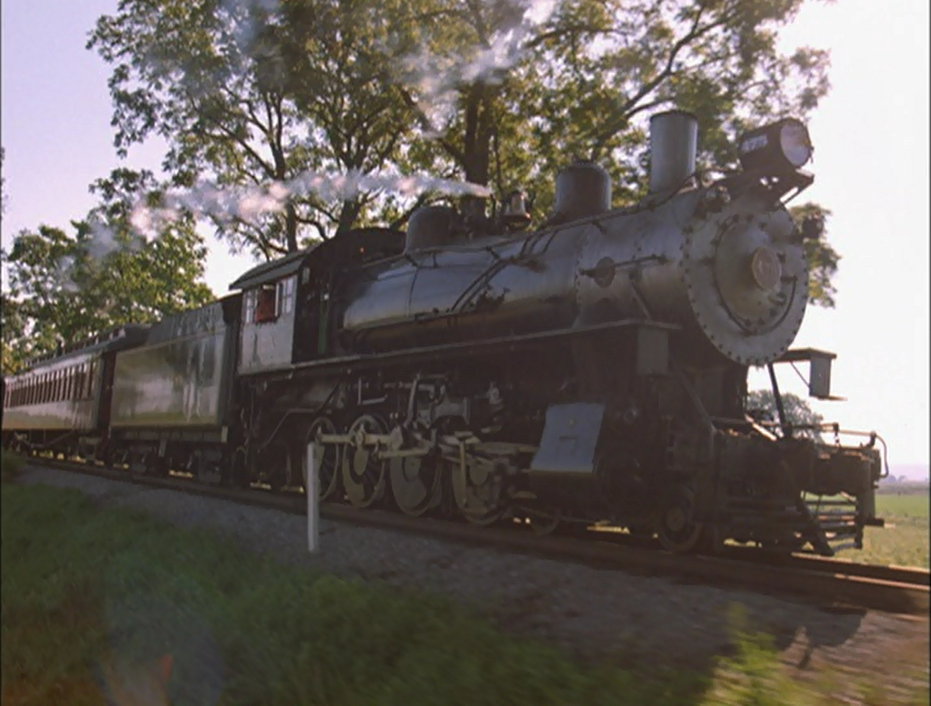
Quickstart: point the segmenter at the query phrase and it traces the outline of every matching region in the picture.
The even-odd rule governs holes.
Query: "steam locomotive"
[[[315,488],[322,500],[341,500],[359,507],[389,504],[410,515],[451,512],[481,525],[516,517],[545,532],[560,522],[607,523],[657,537],[667,549],[680,552],[710,549],[728,541],[830,555],[847,543],[861,548],[865,525],[880,525],[873,498],[884,464],[875,433],[842,445],[843,430],[833,426],[833,441],[790,423],[782,407],[774,364],[809,362],[811,395],[830,399],[831,352],[790,349],[809,301],[804,241],[820,234],[818,222],[795,223],[783,203],[814,180],[803,169],[813,150],[804,124],[789,118],[745,134],[739,142],[741,170],[711,181],[696,177],[697,120],[690,113],[670,111],[651,117],[649,194],[632,208],[611,209],[611,179],[596,163],[575,162],[557,175],[554,215],[531,228],[523,194],[515,191],[495,218],[434,205],[415,211],[405,232],[376,228],[360,229],[254,268],[232,283],[233,294],[199,309],[168,317],[151,327],[128,326],[64,348],[4,383],[3,444],[77,454],[153,474],[184,470],[201,481]],[[749,367],[768,367],[780,418],[767,421],[746,406]],[[315,467],[308,473],[308,444],[314,444]]]

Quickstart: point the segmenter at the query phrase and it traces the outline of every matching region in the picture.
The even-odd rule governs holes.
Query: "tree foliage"
[[[117,13],[100,18],[88,44],[114,67],[110,80],[117,148],[123,151],[155,132],[171,145],[164,167],[179,187],[209,178],[220,185],[287,186],[281,210],[214,220],[219,234],[236,247],[247,247],[268,257],[297,248],[309,237],[324,237],[373,220],[403,222],[413,203],[376,190],[352,195],[313,188],[302,174],[333,174],[333,181],[378,171],[404,175],[416,171],[494,186],[501,195],[518,185],[534,194],[537,213],[546,213],[552,203],[555,172],[575,156],[600,160],[612,174],[617,205],[642,195],[647,154],[647,115],[673,106],[695,112],[700,122],[701,165],[735,165],[734,137],[745,128],[789,114],[805,119],[828,89],[826,52],[805,47],[783,56],[776,45],[780,28],[793,20],[804,0],[566,0],[550,3],[507,0],[122,0]]]
[[[410,113],[396,87],[382,79],[386,69],[381,47],[405,28],[395,29],[387,22],[414,2],[353,0],[338,1],[284,0],[280,3],[201,0],[123,0],[117,15],[100,17],[89,42],[114,69],[109,82],[114,104],[115,144],[121,153],[155,132],[170,144],[164,167],[176,186],[190,187],[203,178],[222,186],[285,184],[314,173],[374,172],[402,160],[399,145],[410,123]],[[232,218],[213,219],[218,232],[236,248],[245,247],[268,258],[300,247],[304,238],[327,236],[364,218],[371,195],[326,201],[309,189],[291,189],[281,211],[234,214]]]
[[[165,315],[211,301],[213,294],[203,281],[205,250],[202,238],[195,231],[190,216],[169,224],[152,242],[141,242],[129,226],[132,208],[141,193],[154,185],[150,174],[119,169],[92,186],[102,202],[81,221],[72,222],[73,233],[45,225],[16,234],[9,252],[0,251],[7,276],[2,297],[2,373],[14,372],[30,358],[54,350],[59,341],[76,341],[111,327],[129,323],[150,323]]]
[[[835,304],[834,297],[836,290],[833,284],[833,278],[837,271],[841,256],[826,240],[826,223],[832,212],[818,204],[807,203],[790,209],[791,213],[800,228],[807,221],[817,225],[813,234],[804,240],[804,249],[809,268],[809,298],[811,302],[832,309]]]
[[[782,392],[781,395],[786,421],[794,427],[803,427],[798,430],[799,435],[820,439],[822,434],[816,429],[805,429],[804,427],[816,426],[823,423],[823,416],[812,410],[806,400],[792,393]],[[778,422],[779,417],[774,395],[772,391],[764,389],[749,391],[747,402],[747,409],[755,413],[767,421]]]

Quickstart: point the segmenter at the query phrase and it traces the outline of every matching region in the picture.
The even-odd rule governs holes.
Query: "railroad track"
[[[715,556],[682,556],[643,546],[633,546],[617,541],[616,533],[592,531],[571,536],[551,535],[542,537],[522,528],[478,527],[466,523],[432,518],[414,518],[381,510],[359,510],[349,506],[327,504],[320,506],[320,516],[326,519],[434,536],[486,547],[520,551],[563,560],[569,560],[641,574],[663,575],[685,582],[699,582],[731,589],[740,588],[786,597],[790,596],[837,610],[873,609],[902,614],[928,616],[930,571],[916,568],[862,564],[846,560],[816,557],[771,555],[747,548],[727,547],[723,554]],[[30,464],[96,476],[108,479],[189,493],[298,514],[306,514],[306,499],[296,494],[278,493],[255,488],[237,489],[200,484],[178,476],[159,478],[82,463],[31,457]]]

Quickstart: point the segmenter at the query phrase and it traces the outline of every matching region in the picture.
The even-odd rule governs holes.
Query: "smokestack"
[[[653,115],[650,121],[650,193],[657,193],[678,190],[695,171],[697,144],[698,122],[696,116],[688,112],[677,109]]]

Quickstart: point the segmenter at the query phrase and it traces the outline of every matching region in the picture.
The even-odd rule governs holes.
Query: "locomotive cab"
[[[402,249],[403,234],[392,229],[369,228],[350,231],[273,261],[261,264],[248,271],[230,285],[231,290],[242,290],[243,296],[239,364],[239,374],[248,375],[284,369],[290,366],[333,354],[336,348],[333,342],[334,291],[344,273],[366,263],[399,254]]]

